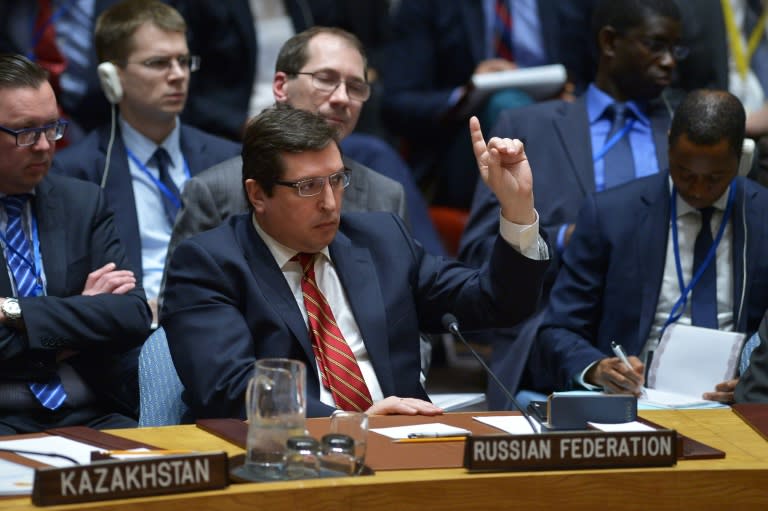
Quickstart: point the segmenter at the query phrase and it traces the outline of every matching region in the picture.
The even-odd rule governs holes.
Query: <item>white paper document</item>
[[[520,434],[529,434],[534,433],[525,417],[521,415],[517,415],[515,416],[475,416],[473,419],[513,435]],[[536,428],[536,432],[539,432],[541,429],[540,425],[537,421],[532,419],[533,424]]]
[[[547,65],[524,68],[512,70],[478,74],[472,75],[472,83],[477,93],[488,94],[501,89],[512,88],[522,90],[528,94],[535,100],[550,98],[561,90],[567,77],[566,68],[560,64]]]
[[[681,400],[680,395],[689,397],[682,404],[693,404],[702,401],[702,393],[713,391],[717,384],[735,377],[742,347],[745,337],[742,333],[730,332],[679,324],[672,324],[665,331],[654,354],[649,368],[647,381],[648,391],[647,400],[671,406],[679,406],[674,400]],[[679,396],[667,395],[671,393]]]
[[[381,428],[372,428],[371,431],[388,437],[394,439],[404,439],[411,438],[411,435],[420,435],[440,437],[457,436],[466,436],[471,435],[471,431],[466,429],[452,426],[441,423],[431,423],[427,424],[423,424],[404,426]]]
[[[91,451],[102,450],[98,447],[57,436],[46,436],[22,439],[0,441],[0,449],[19,450],[43,453],[53,453],[67,456],[74,459],[80,464],[91,464]],[[32,489],[35,469],[3,459],[0,459],[0,495],[17,495],[30,494]],[[52,456],[23,454],[19,453],[20,456],[40,462],[50,466],[61,467],[73,466],[72,461]]]
[[[441,408],[447,412],[454,411],[481,403],[485,400],[485,393],[439,393],[437,394],[430,394],[429,397],[433,404]]]
[[[612,424],[599,423],[588,421],[587,424],[589,428],[606,432],[626,432],[649,431],[654,431],[656,429],[642,422],[636,421]]]
[[[657,389],[645,388],[643,396],[638,399],[638,409],[668,409],[672,408],[676,409],[683,408],[720,408],[727,407],[727,405],[714,401],[705,400],[698,396],[662,391]]]

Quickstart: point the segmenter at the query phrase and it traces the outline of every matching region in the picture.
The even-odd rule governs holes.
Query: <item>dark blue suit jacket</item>
[[[531,362],[537,375],[546,376],[555,389],[572,387],[573,378],[592,362],[611,355],[610,341],[620,341],[629,355],[638,355],[649,336],[658,300],[665,264],[670,217],[670,187],[667,171],[588,197],[579,214],[575,231],[563,258],[563,264],[551,293]],[[768,247],[768,190],[744,178],[736,178],[737,187],[732,219],[732,255],[734,320],[736,331],[755,332],[768,306],[768,267],[764,262]]]
[[[140,283],[131,291],[123,295],[106,294],[81,296],[88,274],[110,262],[114,262],[118,269],[132,269],[117,237],[112,214],[108,210],[98,186],[59,176],[48,176],[37,186],[34,202],[47,295],[20,299],[26,329],[23,333],[0,324],[0,380],[30,381],[49,378],[57,368],[56,357],[63,349],[78,352],[67,360],[100,397],[127,383],[105,368],[113,362],[133,369],[133,384],[136,384],[137,353],[121,362],[121,354],[141,345],[149,334],[151,316]],[[0,272],[0,296],[14,296],[7,270]],[[118,411],[120,406],[114,401],[105,402],[105,410]]]
[[[116,132],[107,179],[104,191],[107,204],[115,213],[115,222],[118,234],[123,243],[128,259],[135,270],[139,283],[142,278],[141,242],[132,183],[126,150],[118,127]],[[109,138],[109,127],[105,126],[90,133],[84,140],[55,154],[52,168],[53,172],[100,184],[104,173],[106,154]],[[181,148],[192,176],[214,165],[239,154],[240,145],[225,139],[208,134],[182,123],[180,137]]]
[[[391,44],[386,47],[382,61],[382,81],[385,91],[382,100],[382,112],[385,120],[394,132],[409,139],[409,157],[418,173],[429,166],[435,151],[445,151],[441,146],[456,136],[457,130],[467,130],[465,120],[446,122],[441,115],[446,110],[452,90],[468,83],[477,65],[486,58],[484,13],[481,0],[444,1],[434,0],[402,1],[391,22],[394,36]],[[558,62],[558,27],[555,0],[538,0],[539,13],[545,52],[551,62]]]
[[[307,327],[288,284],[264,242],[255,231],[250,215],[233,216],[219,227],[183,241],[174,252],[168,271],[162,319],[176,368],[185,387],[184,399],[194,417],[244,417],[244,393],[256,359],[268,357],[290,357],[307,363],[308,416],[328,416],[333,409],[319,402],[319,381]],[[342,215],[341,227],[330,247],[330,253],[347,296],[384,395],[428,398],[419,381],[420,366],[419,333],[442,331],[441,318],[447,311],[455,314],[465,328],[514,324],[534,311],[547,261],[528,260],[501,239],[495,245],[490,263],[482,272],[426,254],[395,215],[386,213],[352,213]]]

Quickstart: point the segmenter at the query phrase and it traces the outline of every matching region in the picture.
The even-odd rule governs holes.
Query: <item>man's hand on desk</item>
[[[703,394],[702,398],[707,400],[716,401],[724,403],[732,403],[734,400],[734,390],[739,380],[736,378],[717,384],[714,392],[707,392]]]
[[[631,371],[618,357],[604,358],[592,366],[587,372],[584,377],[585,382],[602,387],[606,392],[613,393],[641,395],[642,389],[644,382],[644,365],[636,356],[629,356],[628,359],[633,368]]]
[[[443,410],[430,402],[414,398],[402,398],[394,396],[390,396],[373,404],[366,412],[369,415],[420,415],[433,416],[442,414]]]

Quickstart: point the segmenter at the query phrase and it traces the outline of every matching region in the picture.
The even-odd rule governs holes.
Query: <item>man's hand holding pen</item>
[[[585,381],[591,384],[602,387],[606,392],[613,393],[642,395],[645,368],[640,359],[634,356],[627,356],[619,345],[614,345],[614,352],[617,356],[602,359],[591,367],[585,375]]]

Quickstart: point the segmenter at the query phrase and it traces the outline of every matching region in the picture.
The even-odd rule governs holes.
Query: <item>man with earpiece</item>
[[[745,112],[740,100],[726,91],[698,90],[687,95],[675,112],[669,134],[669,170],[587,198],[580,210],[575,229],[551,293],[529,362],[542,392],[584,387],[620,393],[638,393],[644,381],[644,368],[664,329],[674,322],[714,329],[755,333],[768,306],[768,266],[764,262],[768,247],[768,190],[746,178],[737,176],[745,128]],[[715,401],[732,402],[739,378],[722,382],[701,397]],[[612,353],[611,342],[624,345],[632,370]],[[768,360],[753,355],[752,364],[766,365]]]
[[[181,205],[181,192],[187,179],[205,169],[240,153],[239,144],[200,131],[179,121],[179,115],[185,106],[191,74],[201,65],[198,57],[190,55],[185,34],[187,27],[183,18],[175,9],[156,0],[125,0],[104,11],[96,21],[94,43],[100,62],[98,73],[106,96],[113,104],[113,122],[94,131],[81,141],[57,154],[53,166],[55,172],[100,184],[104,188],[108,206],[114,211],[117,231],[126,248],[128,258],[145,290],[156,319],[156,305],[172,228]],[[120,111],[115,123],[114,117],[115,107]]]

